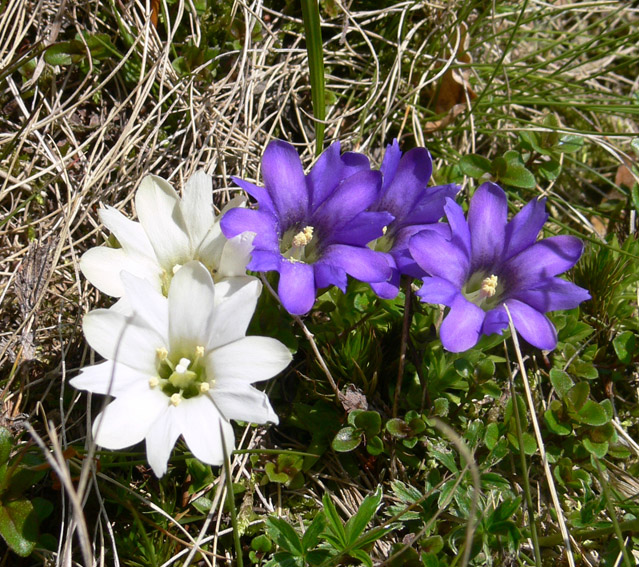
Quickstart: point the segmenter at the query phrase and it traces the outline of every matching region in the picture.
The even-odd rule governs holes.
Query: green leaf
[[[533,189],[536,185],[536,181],[534,176],[524,165],[512,162],[507,164],[507,169],[499,176],[499,180],[508,185],[519,188]]]
[[[579,382],[568,391],[565,396],[564,399],[569,409],[578,412],[585,404],[588,398],[590,390],[588,383],[584,382]]]
[[[565,135],[560,138],[559,142],[554,149],[562,153],[572,153],[577,151],[583,147],[584,142],[584,138],[576,135]]]
[[[543,151],[541,144],[540,133],[536,131],[527,129],[519,132],[520,143],[523,148],[530,151],[534,151],[539,152]]]
[[[327,526],[333,534],[340,545],[340,550],[347,546],[347,541],[343,523],[335,507],[329,494],[325,493],[322,499],[327,522]]]
[[[266,524],[267,530],[270,536],[280,548],[294,555],[303,556],[304,552],[301,541],[298,535],[291,525],[283,519],[273,516],[266,518]]]
[[[607,455],[609,445],[607,441],[599,442],[594,442],[588,438],[584,438],[582,442],[584,447],[592,454],[598,458],[602,459]]]
[[[500,438],[499,426],[496,422],[492,422],[487,425],[484,437],[484,442],[487,448],[490,450],[494,449],[498,442]]]
[[[476,179],[480,178],[491,171],[491,161],[480,155],[474,154],[470,154],[462,157],[459,162],[460,168],[465,175]]]
[[[70,65],[78,60],[78,55],[73,46],[71,41],[65,41],[49,46],[45,52],[44,55],[45,62],[51,65],[57,65],[61,66]]]
[[[455,457],[452,452],[444,451],[435,448],[429,451],[430,455],[444,465],[449,471],[456,474],[459,470],[455,461]]]
[[[568,424],[563,423],[559,418],[551,406],[545,411],[544,416],[545,421],[550,431],[558,435],[563,436],[569,435],[572,431],[572,427]],[[558,401],[557,403],[561,405]]]
[[[375,436],[371,438],[367,441],[366,449],[368,453],[374,456],[380,455],[384,450],[384,444],[382,440],[379,436]]]
[[[8,462],[11,451],[13,447],[13,438],[10,432],[5,427],[0,427],[0,465]]]
[[[355,550],[349,551],[348,555],[358,560],[367,567],[373,567],[373,563],[371,558],[369,554],[362,550],[356,549]]]
[[[542,123],[542,124],[551,131],[543,131],[540,137],[542,146],[549,149],[554,147],[559,142],[559,134],[556,130],[560,128],[560,123],[555,114],[550,113],[545,116]]]
[[[285,472],[280,472],[276,469],[276,465],[272,462],[267,462],[265,465],[265,472],[270,482],[280,483],[283,484],[289,481],[291,477]]]
[[[318,0],[302,0],[301,2],[307,52],[308,56],[312,98],[315,121],[316,147],[316,156],[322,152],[325,126],[322,121],[326,118],[325,103],[325,81],[324,72],[323,49]]]
[[[295,556],[288,552],[279,552],[274,554],[272,559],[264,567],[305,567],[304,563],[303,558],[299,556]]]
[[[613,346],[619,360],[624,364],[629,364],[632,362],[636,344],[636,339],[634,333],[630,331],[626,331],[616,336],[613,340]]]
[[[31,554],[35,546],[38,528],[37,521],[37,516],[30,501],[26,500],[16,500],[3,504],[0,508],[0,534],[4,539],[10,548],[19,556],[26,557]]]
[[[608,416],[601,405],[591,400],[587,400],[578,412],[578,418],[581,423],[593,426],[600,426],[606,424],[609,420]]]
[[[553,159],[548,160],[550,161],[544,161],[539,164],[538,169],[539,174],[547,181],[554,181],[559,175],[561,171],[561,163]]]
[[[251,550],[258,551],[264,553],[270,552],[272,548],[272,542],[265,534],[261,534],[252,539],[251,544]]]
[[[302,548],[307,551],[316,546],[320,535],[326,526],[326,518],[323,512],[319,511],[313,520],[306,529],[302,538]]]
[[[363,429],[367,437],[371,437],[378,434],[381,430],[381,417],[379,413],[375,411],[360,411],[354,419],[354,424],[356,428]]]
[[[394,437],[401,439],[408,437],[412,432],[409,426],[405,421],[400,418],[394,418],[389,420],[386,424],[386,428],[389,433]]]
[[[363,434],[362,430],[357,430],[350,426],[347,426],[339,431],[332,442],[333,449],[338,452],[348,452],[353,450],[359,446],[362,440]]]
[[[574,382],[566,372],[556,369],[551,369],[549,374],[551,383],[557,394],[559,398],[563,398],[574,385]]]
[[[381,486],[378,486],[374,493],[365,498],[359,508],[356,514],[347,521],[345,528],[346,540],[349,546],[353,544],[364,530],[375,514],[380,505],[382,497],[382,491]]]
[[[449,400],[446,398],[436,398],[433,403],[433,414],[436,416],[444,417],[448,415],[449,409]]]

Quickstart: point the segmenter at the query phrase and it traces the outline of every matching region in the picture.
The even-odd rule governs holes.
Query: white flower
[[[116,297],[122,297],[124,291],[120,273],[126,271],[149,281],[166,296],[173,276],[183,265],[192,260],[199,260],[209,269],[217,285],[216,294],[218,301],[255,279],[245,273],[252,250],[253,233],[247,233],[228,240],[222,233],[213,208],[212,177],[199,170],[187,180],[181,200],[171,185],[160,177],[149,175],[142,180],[135,197],[136,207],[140,222],[131,221],[113,207],[99,210],[100,219],[116,238],[121,248],[103,246],[90,249],[80,259],[80,268],[89,281],[104,293]],[[241,204],[235,199],[223,211]],[[121,308],[127,313],[131,308]]]
[[[261,289],[260,281],[254,279],[221,302],[216,302],[217,287],[207,269],[200,262],[192,261],[185,264],[174,276],[167,299],[147,281],[123,272],[121,276],[124,295],[135,312],[129,316],[111,309],[98,309],[87,314],[82,323],[87,342],[107,361],[83,369],[71,382],[74,387],[101,394],[109,394],[115,398],[94,421],[93,432],[96,443],[104,448],[121,449],[145,440],[148,460],[156,475],[161,476],[166,472],[168,458],[177,439],[181,434],[194,455],[203,462],[218,465],[223,461],[221,429],[229,452],[234,448],[234,435],[229,419],[258,423],[279,422],[266,395],[253,387],[252,383],[270,378],[282,371],[290,362],[291,354],[283,344],[272,338],[245,335]]]

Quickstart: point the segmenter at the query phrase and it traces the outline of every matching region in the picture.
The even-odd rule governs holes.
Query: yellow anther
[[[170,402],[173,406],[177,407],[180,403],[182,400],[182,396],[178,393],[176,393],[170,396]]]
[[[155,376],[152,377],[148,379],[150,380],[148,382],[151,389],[152,387],[152,389],[158,386],[159,384],[159,378]]]
[[[383,236],[384,235],[386,235],[388,228],[388,226],[384,226],[382,229]]]
[[[294,236],[292,242],[293,246],[299,247],[303,247],[307,245],[312,241],[314,228],[311,226],[305,226],[304,229]]]
[[[483,280],[481,286],[481,295],[485,297],[493,297],[496,293],[498,282],[498,277],[495,275],[491,275]]]
[[[196,357],[198,357],[198,358],[203,356],[205,351],[203,346],[196,346],[195,351]]]
[[[168,353],[167,349],[163,347],[160,347],[156,349],[156,354],[159,360],[163,361],[167,359],[168,355]]]
[[[200,382],[199,389],[200,393],[203,394],[209,391],[210,390],[210,386],[208,382],[202,382],[201,384]]]

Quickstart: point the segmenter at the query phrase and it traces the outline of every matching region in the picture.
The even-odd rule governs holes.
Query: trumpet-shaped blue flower
[[[470,202],[467,220],[458,204],[449,199],[444,207],[451,231],[448,239],[435,231],[426,230],[412,237],[408,248],[419,266],[428,274],[418,294],[422,301],[449,306],[450,310],[441,325],[440,335],[444,348],[459,353],[474,346],[482,335],[500,334],[508,325],[507,305],[517,332],[530,344],[541,349],[552,350],[557,344],[556,330],[544,313],[556,310],[571,309],[590,298],[588,291],[556,276],[571,268],[579,259],[583,250],[583,243],[576,237],[563,235],[535,241],[548,216],[545,210],[545,199],[534,199],[523,208],[507,223],[507,196],[497,184],[488,182],[479,187]]]
[[[426,148],[413,148],[403,155],[396,139],[387,147],[380,170],[384,179],[379,199],[370,210],[391,212],[395,219],[386,227],[385,234],[368,246],[384,254],[391,270],[391,277],[387,282],[371,283],[372,289],[383,299],[392,299],[398,294],[401,274],[413,277],[422,277],[426,275],[409,253],[408,244],[411,237],[424,229],[439,230],[445,235],[449,233],[447,225],[437,222],[443,217],[446,198],[454,198],[460,189],[459,185],[427,186],[432,174],[432,159]]]
[[[340,154],[339,142],[332,144],[320,157],[306,176],[298,154],[292,145],[282,141],[273,141],[267,147],[261,160],[264,188],[234,177],[237,184],[259,202],[258,210],[234,209],[227,212],[221,222],[221,229],[228,239],[245,232],[254,232],[252,259],[246,268],[256,271],[278,271],[280,275],[278,291],[283,306],[292,314],[304,314],[312,308],[318,288],[334,285],[345,291],[348,274],[364,282],[384,282],[392,275],[385,257],[367,247],[368,243],[383,235],[384,229],[394,219],[390,213],[366,210],[378,200],[381,184],[381,173],[371,170],[367,157],[356,153]]]

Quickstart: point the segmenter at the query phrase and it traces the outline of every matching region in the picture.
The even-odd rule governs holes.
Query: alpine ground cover
[[[638,186],[637,9],[629,2],[320,2],[321,34],[305,32],[310,4],[211,1],[40,3],[5,0],[0,11],[0,232],[2,269],[0,273],[0,526],[2,565],[210,565],[633,565],[637,563],[637,382]],[[111,398],[71,388],[118,349],[118,341],[82,334],[83,316],[102,317],[125,291],[117,269],[123,262],[159,277],[144,301],[157,307],[198,259],[209,271],[207,303],[216,303],[223,251],[209,201],[188,201],[189,188],[206,171],[217,215],[245,188],[251,212],[263,210],[263,201],[250,189],[270,186],[262,158],[273,139],[291,144],[306,180],[332,143],[365,157],[379,204],[359,204],[377,219],[368,249],[381,255],[392,279],[357,281],[340,273],[305,288],[303,308],[285,310],[276,297],[281,275],[267,269],[246,338],[267,337],[284,345],[293,362],[272,380],[284,361],[229,388],[209,424],[223,429],[236,445],[225,466],[217,466],[225,448],[196,435],[202,419],[163,422],[161,451],[153,462],[140,430],[119,432],[121,451],[94,444],[92,426]],[[581,242],[558,279],[524,293],[526,303],[547,319],[557,346],[527,335],[509,308],[520,342],[501,311],[498,334],[486,333],[461,352],[445,339],[450,307],[422,301],[421,274],[413,270],[399,280],[394,268],[432,269],[406,253],[413,234],[391,241],[393,222],[410,214],[391,189],[395,158],[415,164],[414,193],[444,186],[440,212],[422,222],[443,225],[472,216],[469,208],[487,180],[505,191],[508,222],[528,210],[544,242]],[[141,381],[171,411],[208,399],[224,380],[201,363],[198,340],[157,362],[158,382]],[[465,293],[484,292],[484,308],[498,293],[503,274],[490,272],[466,284]],[[245,294],[257,285],[245,254],[225,264]],[[176,292],[185,301],[177,320],[207,320],[190,302],[201,295]],[[82,257],[109,256],[100,274],[84,278]],[[156,179],[151,201],[137,201],[136,192],[149,173]],[[304,223],[281,253],[312,240]],[[147,356],[123,335],[120,348],[133,359]],[[317,52],[322,56],[325,91],[317,93]],[[141,230],[148,239],[134,258],[123,258],[137,242]],[[244,319],[254,300],[246,299],[236,315]],[[149,412],[133,403],[124,415]],[[140,298],[145,284],[128,279]],[[236,352],[243,373],[251,360]],[[323,142],[317,122],[325,108]],[[108,319],[132,317],[126,309]],[[216,244],[204,255],[206,237]]]

